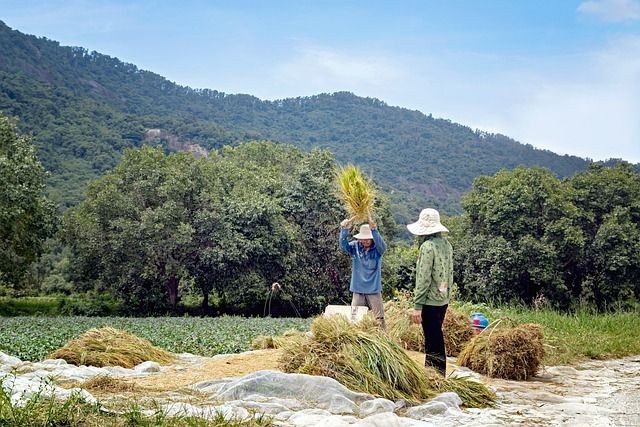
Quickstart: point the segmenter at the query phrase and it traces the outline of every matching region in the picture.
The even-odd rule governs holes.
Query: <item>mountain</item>
[[[78,47],[67,47],[46,38],[27,35],[11,29],[0,21],[0,110],[3,114],[18,117],[20,130],[32,134],[43,164],[52,174],[50,181],[50,196],[66,207],[81,201],[85,184],[115,166],[124,149],[148,143],[162,145],[167,149],[188,149],[196,153],[253,139],[266,139],[293,144],[307,151],[315,147],[331,149],[340,163],[353,162],[362,167],[391,195],[397,219],[401,221],[414,218],[421,208],[430,205],[449,213],[460,212],[460,195],[469,189],[474,177],[519,165],[547,167],[560,177],[566,177],[586,168],[589,161],[575,156],[561,156],[547,150],[540,150],[502,135],[475,131],[468,127],[416,111],[390,106],[377,99],[365,98],[346,92],[272,101],[264,101],[249,95],[232,95],[208,89],[198,90],[176,84],[154,73],[105,55]]]

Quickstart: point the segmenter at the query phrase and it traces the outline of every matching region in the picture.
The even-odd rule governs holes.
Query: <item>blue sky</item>
[[[159,74],[179,84],[234,93],[248,93],[267,100],[346,90],[361,96],[376,97],[390,104],[417,110],[486,131],[499,132],[537,147],[599,160],[614,157],[640,163],[640,0],[541,0],[303,1],[230,1],[0,0],[0,19],[14,29],[107,54]]]

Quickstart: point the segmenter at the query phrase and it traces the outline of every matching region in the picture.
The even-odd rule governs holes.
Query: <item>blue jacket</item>
[[[362,243],[357,240],[349,242],[348,238],[349,228],[341,228],[340,235],[340,246],[342,250],[350,255],[352,259],[352,270],[350,286],[350,291],[354,293],[371,294],[382,292],[381,279],[381,273],[382,257],[386,249],[386,245],[382,237],[377,229],[371,230],[374,243],[367,252],[363,249]]]

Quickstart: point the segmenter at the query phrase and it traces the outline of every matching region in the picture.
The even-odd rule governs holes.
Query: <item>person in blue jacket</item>
[[[339,240],[341,249],[352,257],[352,270],[349,290],[353,293],[351,306],[367,306],[372,312],[375,318],[382,328],[386,329],[382,296],[381,273],[382,258],[387,246],[370,216],[369,223],[360,226],[359,233],[353,236],[357,240],[349,241],[349,232],[353,219],[342,220]]]

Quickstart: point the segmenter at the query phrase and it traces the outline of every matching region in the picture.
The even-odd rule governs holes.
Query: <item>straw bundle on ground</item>
[[[296,337],[305,333],[293,329],[285,331],[282,335],[278,336],[270,336],[260,335],[254,338],[251,344],[251,348],[255,350],[264,349],[274,349],[281,348],[284,343],[290,341]]]
[[[90,329],[76,339],[70,341],[63,347],[53,352],[49,357],[63,359],[69,363],[101,367],[106,366],[121,366],[127,368],[131,368],[145,361],[153,361],[163,364],[171,363],[174,359],[174,354],[152,345],[148,340],[138,337],[127,332],[109,327],[104,327],[99,329]]]
[[[357,222],[366,222],[373,209],[375,198],[375,190],[372,184],[359,168],[351,164],[338,170],[337,181],[340,199],[344,202],[349,215]]]
[[[399,296],[398,298],[386,302],[384,306],[385,312],[385,320],[387,327],[388,335],[398,343],[405,349],[410,350],[424,352],[424,338],[422,328],[420,325],[412,323],[410,315],[411,304],[407,296]]]
[[[544,356],[543,337],[542,326],[535,324],[523,324],[511,328],[499,326],[501,321],[495,322],[474,338],[464,347],[458,357],[459,364],[475,371],[491,377],[519,380],[525,380],[536,374]]]
[[[398,294],[395,299],[385,303],[385,318],[389,335],[404,348],[410,350],[424,352],[424,337],[421,325],[412,323],[409,312],[412,308],[412,304],[410,298],[407,294]],[[462,348],[473,336],[473,330],[467,315],[454,309],[450,306],[447,310],[443,324],[443,332],[447,356],[457,356]]]
[[[451,356],[454,357],[458,355],[466,343],[474,337],[474,332],[468,315],[465,314],[449,307],[447,310],[443,324],[444,339],[447,356]]]
[[[137,390],[136,384],[124,379],[103,375],[99,375],[83,382],[78,386],[87,390],[93,391],[110,392],[114,393],[121,392],[132,392]]]
[[[282,371],[325,376],[333,378],[352,390],[363,392],[393,400],[404,399],[412,403],[418,403],[445,391],[457,391],[467,406],[487,406],[493,403],[495,396],[481,384],[462,378],[431,380],[428,370],[413,361],[400,347],[378,328],[371,328],[368,322],[365,331],[342,316],[317,317],[311,325],[311,335],[302,335],[282,344],[283,355],[280,361]],[[481,402],[474,400],[464,400],[466,395],[480,396]]]

